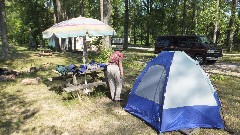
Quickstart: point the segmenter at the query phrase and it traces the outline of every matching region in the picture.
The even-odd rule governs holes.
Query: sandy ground
[[[202,65],[202,67],[205,71],[205,72],[209,73],[218,74],[228,75],[236,77],[239,77],[240,79],[240,63],[225,62],[221,61],[217,61],[215,64],[209,65],[211,64],[207,65]]]

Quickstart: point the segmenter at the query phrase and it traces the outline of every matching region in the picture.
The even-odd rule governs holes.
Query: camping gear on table
[[[155,58],[150,61],[138,77],[133,87],[129,96],[128,101],[124,109],[128,112],[147,122],[159,132],[164,132],[176,130],[181,130],[197,128],[216,128],[223,129],[224,125],[220,115],[221,104],[216,91],[206,73],[202,69],[197,61],[194,60],[185,53],[178,51],[167,52],[169,51],[164,51]]]
[[[96,63],[95,61],[92,61],[88,64],[78,66],[80,67],[75,66],[77,65],[71,64],[68,66],[61,65],[57,65],[55,69],[63,76],[67,75],[69,72],[83,74],[85,71],[90,70],[95,70],[99,68],[103,68],[107,66],[107,64],[103,63]]]

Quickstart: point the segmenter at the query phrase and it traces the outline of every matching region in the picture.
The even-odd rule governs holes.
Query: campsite
[[[17,76],[15,80],[9,81],[1,81],[0,102],[1,111],[0,128],[0,134],[79,134],[157,134],[157,131],[143,121],[123,110],[127,102],[129,94],[137,77],[141,72],[148,62],[156,56],[152,51],[145,50],[129,49],[124,51],[125,59],[124,63],[125,75],[123,93],[124,102],[118,103],[112,102],[109,97],[109,90],[104,86],[96,88],[96,91],[88,95],[82,95],[80,100],[72,97],[63,92],[59,92],[58,89],[57,84],[49,84],[48,79],[50,77],[57,76],[57,74],[51,71],[58,65],[68,65],[72,63],[78,64],[82,62],[79,58],[80,53],[72,53],[68,52],[64,53],[55,53],[51,56],[38,57],[31,51],[27,51],[26,48],[22,47],[15,54],[13,60],[1,63],[1,67],[6,66],[10,69],[22,70],[29,69],[32,65],[37,67],[47,62],[52,64],[49,68],[43,71],[39,71],[35,73],[25,73]],[[209,134],[215,135],[216,134],[224,135],[235,134],[239,134],[240,129],[239,112],[240,85],[239,87],[240,78],[235,76],[218,74],[210,74],[210,77],[213,84],[217,91],[222,104],[221,115],[224,121],[224,125],[228,131],[216,129],[198,129],[194,134],[198,135]],[[42,80],[40,84],[36,85],[24,85],[20,83],[25,78],[34,78],[39,76]],[[227,62],[238,63],[240,59],[239,55],[230,57],[226,55],[221,62]],[[163,133],[167,135],[181,135],[181,133],[176,131]]]
[[[161,1],[156,0],[26,0],[0,0],[0,135],[240,135],[240,26],[240,0],[194,0],[190,1],[184,0]]]

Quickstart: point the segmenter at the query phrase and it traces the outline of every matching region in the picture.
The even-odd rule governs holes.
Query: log
[[[15,80],[16,79],[16,75],[12,74],[10,75],[0,75],[0,81],[2,81]]]
[[[96,82],[85,84],[83,84],[76,86],[69,84],[68,83],[68,87],[63,89],[65,91],[69,93],[69,92],[78,91],[83,89],[95,87],[101,85],[106,85],[106,82],[98,81],[100,82]]]
[[[41,83],[41,78],[37,77],[38,78],[27,78],[22,80],[21,83],[21,84],[28,85],[36,85],[40,83]]]

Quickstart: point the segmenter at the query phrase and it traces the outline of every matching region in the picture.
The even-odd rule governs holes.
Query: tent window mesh
[[[166,71],[164,67],[160,65],[153,65],[155,66],[151,66],[146,72],[142,78],[141,81],[138,86],[135,92],[136,95],[146,98],[160,104],[162,103],[162,97],[165,79],[166,75]]]

